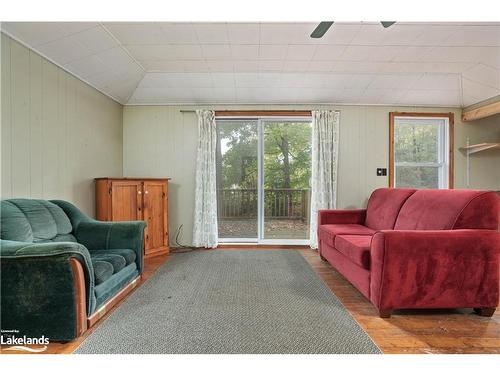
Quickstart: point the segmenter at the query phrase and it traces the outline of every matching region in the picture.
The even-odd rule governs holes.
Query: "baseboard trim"
[[[147,253],[145,253],[144,258],[148,258],[160,255],[168,255],[170,251],[170,247],[166,246],[162,247],[161,247]]]
[[[275,244],[277,245],[263,244],[219,244],[217,249],[249,249],[266,250],[273,249],[278,250],[278,249],[282,250],[286,250],[295,249],[293,250],[302,249],[307,249],[311,248],[307,245],[281,245]]]

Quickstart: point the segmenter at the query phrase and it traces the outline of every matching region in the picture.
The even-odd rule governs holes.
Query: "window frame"
[[[396,121],[397,118],[404,118],[439,119],[443,119],[448,128],[444,130],[446,140],[446,132],[448,133],[447,144],[444,142],[445,150],[439,150],[445,158],[445,165],[447,165],[448,169],[446,185],[442,186],[441,181],[444,179],[440,178],[440,189],[454,189],[454,113],[430,113],[408,112],[389,112],[389,168],[388,179],[389,187],[394,188],[395,186],[395,168],[396,164],[395,157],[395,144],[394,133]],[[442,148],[441,141],[438,147]]]

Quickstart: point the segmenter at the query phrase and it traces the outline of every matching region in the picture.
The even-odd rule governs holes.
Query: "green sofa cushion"
[[[91,257],[92,261],[102,261],[110,263],[113,267],[113,274],[118,272],[124,268],[126,264],[126,262],[125,258],[120,255],[116,254],[105,253],[102,253],[98,254],[91,254]]]
[[[96,304],[96,310],[98,309],[131,281],[139,276],[139,272],[135,263],[134,263],[127,266],[119,272],[113,275],[108,279],[104,282],[100,284],[95,286]]]
[[[126,263],[127,266],[135,262],[137,257],[136,253],[133,250],[129,249],[108,249],[106,250],[89,250],[92,255],[92,256],[102,254],[116,254],[121,256],[125,259]]]
[[[57,230],[57,234],[62,235],[71,233],[73,230],[71,223],[68,217],[64,211],[60,207],[55,204],[45,200],[40,200],[39,202],[44,205],[51,214],[56,224]]]
[[[1,222],[0,231],[1,239],[6,240],[33,243],[33,235],[30,224],[25,215],[15,204],[7,200],[2,200],[0,209],[1,217]]]
[[[40,240],[45,240],[53,238],[57,235],[57,225],[51,213],[43,202],[36,200],[14,199],[9,201],[18,207],[23,213],[30,224],[33,235],[33,242],[37,242]]]
[[[1,202],[1,220],[2,224],[1,239],[27,242],[45,242],[48,240],[52,240],[59,235],[66,235],[72,232],[72,226],[69,219],[63,210],[58,206],[48,201],[43,200],[25,199],[9,199]]]
[[[95,284],[98,285],[102,283],[111,277],[113,274],[114,269],[112,264],[106,261],[96,260],[92,259],[92,263],[94,270]]]

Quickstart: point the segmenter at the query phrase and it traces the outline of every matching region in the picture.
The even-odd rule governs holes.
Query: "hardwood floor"
[[[500,353],[500,314],[499,310],[490,318],[481,317],[473,313],[472,309],[456,310],[429,310],[395,311],[390,319],[379,318],[376,310],[368,300],[364,297],[344,278],[327,263],[321,261],[316,251],[303,247],[291,247],[302,255],[330,289],[334,292],[361,327],[365,330],[384,353]],[[72,353],[90,333],[118,307],[121,303],[116,306],[99,322],[81,337],[71,343],[51,343],[45,353]],[[163,255],[146,259],[143,282],[149,278],[159,267],[171,258],[167,255]],[[3,353],[16,353],[15,350]],[[270,248],[261,248],[263,251]]]
[[[497,308],[496,313],[490,318],[480,317],[470,309],[456,310],[396,310],[390,319],[379,318],[376,310],[370,302],[363,296],[341,275],[328,264],[320,259],[316,251],[309,249],[298,250],[322,279],[341,301],[357,322],[369,335],[384,353],[402,353],[406,354],[427,353],[500,353],[500,313]]]

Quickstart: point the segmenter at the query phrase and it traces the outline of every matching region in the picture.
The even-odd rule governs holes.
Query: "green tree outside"
[[[264,137],[264,153],[263,157],[265,201],[265,214],[269,217],[277,216],[284,212],[291,213],[300,210],[306,210],[301,203],[309,198],[298,190],[302,189],[309,190],[311,174],[311,122],[277,122],[265,122],[263,127]],[[218,125],[217,166],[217,177],[220,203],[219,208],[223,208],[224,200],[235,199],[237,192],[231,192],[232,195],[221,195],[225,189],[251,190],[252,198],[248,200],[248,195],[239,195],[242,207],[241,211],[245,213],[251,212],[256,215],[257,206],[258,150],[258,125],[256,121],[221,121]],[[275,204],[278,199],[282,200],[286,206]],[[290,191],[281,189],[291,189]]]

